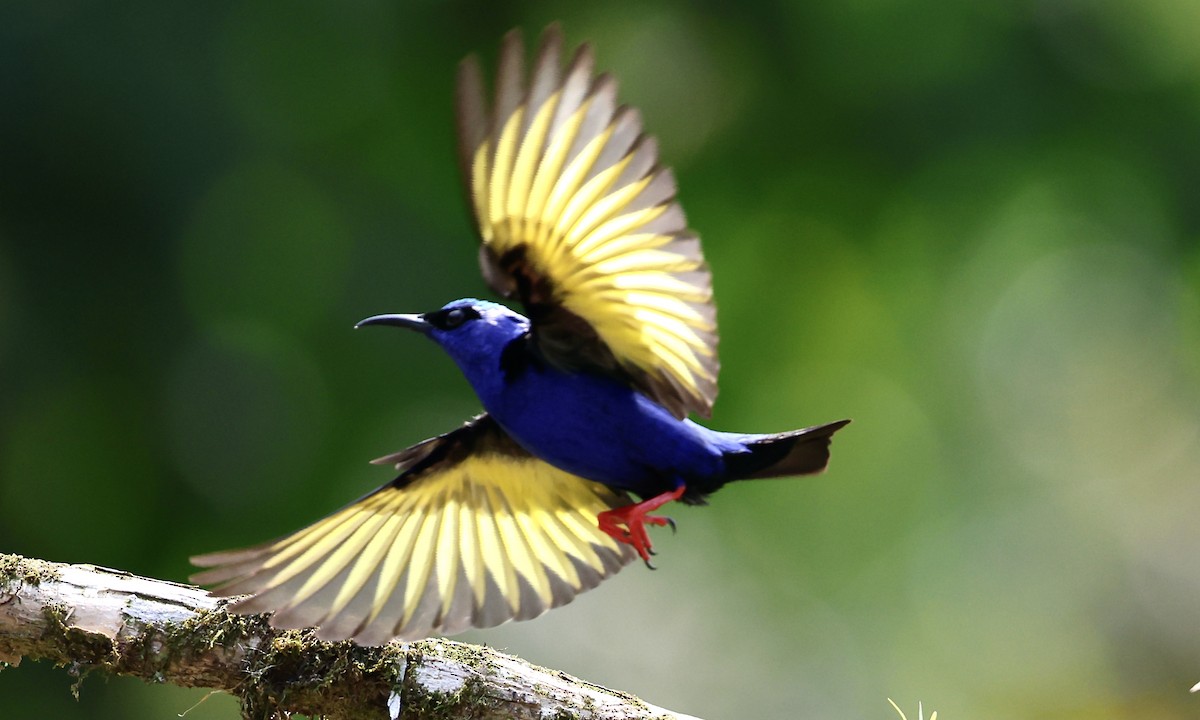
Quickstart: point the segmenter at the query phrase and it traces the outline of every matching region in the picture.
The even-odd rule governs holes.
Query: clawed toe
[[[601,512],[597,518],[600,529],[617,541],[632,546],[649,569],[656,569],[649,559],[655,554],[646,529],[645,525],[670,526],[673,533],[677,531],[676,524],[671,517],[657,516],[647,514],[668,502],[680,499],[686,488],[681,486],[674,491],[662,494],[641,502]]]

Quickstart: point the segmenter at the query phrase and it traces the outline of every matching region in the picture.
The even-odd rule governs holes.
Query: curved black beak
[[[385,325],[405,328],[427,334],[432,330],[433,326],[425,320],[423,316],[418,314],[383,314],[369,317],[360,321],[355,325],[355,329],[370,325]]]

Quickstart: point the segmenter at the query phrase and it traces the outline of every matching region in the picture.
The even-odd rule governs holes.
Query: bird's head
[[[418,314],[388,314],[372,316],[359,322],[355,328],[370,325],[391,325],[421,332],[438,344],[451,356],[470,379],[475,379],[479,373],[498,370],[500,354],[511,341],[525,334],[530,328],[529,319],[504,306],[493,302],[467,298],[455,300],[435,311]]]

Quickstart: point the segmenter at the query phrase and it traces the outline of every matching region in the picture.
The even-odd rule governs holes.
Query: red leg
[[[662,526],[670,525],[674,528],[674,523],[669,518],[647,514],[666,504],[679,499],[687,489],[682,485],[675,490],[661,494],[641,502],[601,512],[597,518],[600,529],[618,541],[632,546],[651,569],[650,558],[653,551],[645,526],[647,524]]]

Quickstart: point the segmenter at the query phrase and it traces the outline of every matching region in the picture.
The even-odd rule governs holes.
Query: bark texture
[[[323,643],[307,631],[281,631],[270,627],[264,616],[231,616],[224,611],[225,601],[210,597],[198,587],[141,577],[92,565],[66,565],[0,554],[0,663],[17,667],[23,658],[48,660],[79,673],[100,672],[138,677],[151,682],[224,690],[240,698],[245,718],[283,717],[290,713],[341,718],[400,718],[412,720],[471,718],[630,720],[635,718],[690,719],[639,700],[487,648],[439,639],[369,648],[347,642]]]

